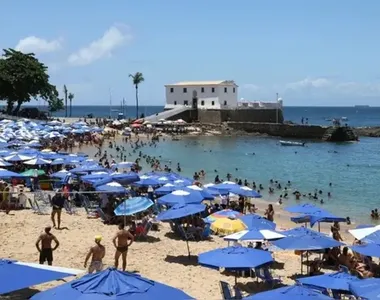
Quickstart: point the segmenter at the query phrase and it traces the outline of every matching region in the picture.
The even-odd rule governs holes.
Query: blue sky
[[[240,87],[238,96],[247,100],[273,100],[277,91],[284,100],[285,105],[345,105],[362,104],[379,105],[380,93],[380,42],[377,35],[380,24],[380,1],[326,0],[311,1],[297,0],[239,0],[235,1],[219,0],[195,0],[189,1],[167,0],[134,1],[124,0],[102,1],[98,0],[34,1],[21,0],[17,1],[5,1],[1,4],[0,33],[0,48],[9,47],[36,53],[39,58],[48,65],[52,81],[61,90],[64,83],[75,94],[74,105],[107,105],[109,101],[109,88],[112,92],[113,102],[119,104],[124,96],[128,104],[134,104],[134,90],[128,77],[128,73],[143,72],[146,81],[140,87],[141,105],[163,105],[165,98],[164,84],[180,81],[234,79]]]

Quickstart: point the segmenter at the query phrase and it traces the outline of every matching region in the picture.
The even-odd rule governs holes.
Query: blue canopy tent
[[[223,268],[230,271],[236,271],[243,270],[249,268],[255,268],[273,262],[273,259],[269,251],[258,250],[246,247],[237,247],[233,246],[231,247],[221,248],[202,253],[198,255],[198,261],[200,265],[211,268],[216,269]],[[235,275],[235,284],[237,280]]]
[[[127,216],[135,214],[146,210],[152,206],[154,204],[152,200],[148,198],[144,197],[135,197],[133,198],[125,199],[122,203],[118,205],[114,212],[116,216]]]
[[[296,250],[303,251],[318,250],[336,247],[338,247],[344,244],[337,241],[323,234],[304,227],[293,228],[293,229],[281,232],[287,237],[282,239],[272,242],[273,245],[284,250]],[[303,256],[301,253],[301,272],[303,271],[303,267],[302,262]],[[308,260],[308,253],[306,256]]]
[[[136,182],[140,180],[140,178],[137,173],[133,172],[127,172],[125,173],[111,173],[111,176],[113,180],[123,184],[128,184]]]
[[[158,203],[161,205],[165,205],[172,206],[179,203],[190,204],[198,204],[202,202],[203,201],[203,197],[198,193],[181,190],[176,190],[171,193],[158,198]]]
[[[317,291],[316,291],[309,287],[297,284],[292,286],[287,286],[256,294],[249,296],[243,299],[252,300],[321,300],[334,299]]]
[[[354,281],[349,284],[350,286],[350,290],[355,297],[360,297],[363,299],[379,299],[380,297],[380,278],[369,278],[367,279],[363,279],[358,281]]]
[[[305,285],[310,285],[333,290],[341,291],[345,291],[350,292],[350,282],[361,280],[359,278],[348,273],[347,272],[339,271],[340,272],[328,273],[321,275],[314,276],[302,278],[297,279],[297,281]]]
[[[51,289],[39,293],[30,298],[33,300],[85,300],[115,300],[119,299],[138,300],[165,299],[187,300],[193,298],[180,290],[145,278],[137,274],[133,273],[119,271],[113,268],[110,268],[94,274],[88,274],[79,279],[72,281]]]
[[[332,214],[325,210],[321,209],[319,210],[314,212],[306,213],[300,216],[294,217],[291,218],[292,221],[296,223],[305,223],[310,222],[310,226],[312,227],[316,224],[314,223],[327,222],[345,222],[347,218],[338,217]]]
[[[47,266],[42,266],[38,264],[26,263],[3,259],[0,259],[0,295],[46,282],[61,279],[66,277],[71,276],[77,275],[84,272],[79,270],[55,267]]]
[[[320,208],[314,205],[306,203],[307,204],[302,204],[291,206],[284,208],[287,211],[293,213],[297,213],[306,214],[315,212],[320,210]]]

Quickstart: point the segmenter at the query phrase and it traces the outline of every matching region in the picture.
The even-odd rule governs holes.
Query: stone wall
[[[181,119],[189,123],[196,121],[198,118],[198,111],[195,109],[189,109],[191,110],[184,111],[168,118],[166,119],[168,120],[172,120],[172,121],[176,120]]]
[[[219,124],[223,122],[255,122],[276,123],[277,118],[279,123],[283,123],[284,120],[282,111],[274,109],[237,109],[235,110],[198,110],[198,119],[200,123],[210,123]]]
[[[267,134],[273,136],[277,136],[289,138],[312,139],[321,139],[326,131],[327,127],[310,125],[304,125],[282,124],[265,123],[245,122],[228,122],[228,126],[233,129],[243,131],[250,133],[256,133]]]

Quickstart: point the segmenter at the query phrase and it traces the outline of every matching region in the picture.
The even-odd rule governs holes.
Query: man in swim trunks
[[[116,249],[115,256],[115,268],[118,268],[119,260],[120,256],[122,256],[122,268],[124,272],[126,270],[127,260],[127,254],[129,246],[133,243],[134,239],[134,237],[129,231],[124,228],[124,224],[120,224],[119,227],[119,231],[118,231],[113,239],[113,243]]]
[[[65,199],[61,193],[57,193],[53,196],[52,201],[52,209],[51,218],[54,228],[60,229],[61,220],[61,216],[62,208],[64,207]],[[57,216],[57,223],[58,227],[56,227],[55,216],[56,214]]]
[[[91,257],[91,262],[88,269],[88,273],[99,272],[101,271],[103,266],[102,259],[104,258],[105,254],[105,248],[101,243],[102,238],[99,234],[98,236],[95,236],[95,245],[91,247],[85,259],[84,265],[85,269],[87,267],[87,263],[90,257]]]
[[[53,251],[55,251],[59,246],[59,242],[55,236],[50,232],[52,227],[48,226],[46,227],[45,228],[45,232],[40,235],[36,243],[36,247],[40,253],[39,258],[39,263],[43,265],[46,260],[48,263],[48,265],[52,265],[53,259]],[[55,243],[55,247],[53,249],[52,246],[52,241],[56,242]],[[41,242],[41,246],[40,248],[40,244]]]

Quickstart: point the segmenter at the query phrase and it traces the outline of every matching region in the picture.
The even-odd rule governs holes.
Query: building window
[[[211,104],[213,107],[215,103],[215,101],[212,101]]]
[[[214,86],[211,90],[212,94],[213,92],[214,94],[215,90]]]
[[[173,93],[174,92],[174,88],[170,88],[170,93]]]
[[[224,93],[227,93],[227,87],[224,88]]]
[[[233,93],[235,93],[235,86],[233,89]]]
[[[187,93],[187,88],[183,88],[183,93]]]
[[[227,105],[227,101],[225,99],[224,104],[225,107]]]
[[[201,88],[201,93],[204,93],[204,87]]]
[[[184,105],[188,105],[188,100],[184,100]]]
[[[204,106],[205,103],[203,99],[201,102],[201,106]]]
[[[174,101],[174,105],[177,105],[177,101]]]

